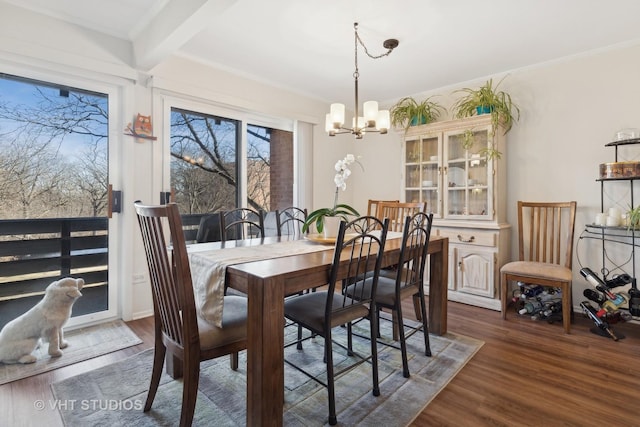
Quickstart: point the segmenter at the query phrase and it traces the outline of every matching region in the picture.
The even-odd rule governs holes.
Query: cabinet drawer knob
[[[470,236],[468,239],[464,239],[461,235],[457,235],[457,237],[460,242],[469,243],[474,242],[475,238],[474,236]]]

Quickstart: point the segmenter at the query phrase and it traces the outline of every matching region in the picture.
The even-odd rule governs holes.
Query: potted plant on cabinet
[[[520,117],[520,112],[519,108],[513,101],[510,94],[497,89],[504,79],[504,76],[494,87],[493,80],[489,79],[484,85],[477,89],[465,88],[456,91],[453,93],[464,93],[464,96],[456,101],[453,107],[454,114],[457,118],[470,117],[474,115],[491,114],[491,118],[492,126],[494,131],[502,124],[505,134],[510,131],[514,123],[518,121]],[[500,158],[501,153],[493,147],[487,147],[481,151],[489,158]]]
[[[397,102],[390,110],[391,120],[391,124],[396,127],[402,127],[406,130],[411,126],[430,123],[437,120],[442,112],[447,110],[430,97],[420,102],[416,101],[413,97],[404,97]]]

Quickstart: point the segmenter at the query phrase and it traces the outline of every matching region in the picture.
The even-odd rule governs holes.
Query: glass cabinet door
[[[439,196],[441,185],[440,152],[440,139],[437,135],[432,137],[417,137],[414,139],[409,139],[405,141],[405,176],[404,189],[405,193],[404,197],[406,202],[427,202],[426,211],[433,212],[434,217],[441,217],[440,206],[441,205]]]
[[[449,132],[445,133],[444,140],[444,184],[446,188],[444,202],[444,216],[474,219],[492,219],[493,213],[491,186],[491,164],[492,160],[488,160],[483,150],[487,148],[489,143],[489,129],[484,129]]]

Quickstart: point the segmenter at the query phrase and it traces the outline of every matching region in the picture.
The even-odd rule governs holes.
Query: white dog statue
[[[54,358],[63,355],[60,349],[69,346],[63,337],[63,327],[69,319],[74,302],[82,295],[80,291],[84,285],[84,279],[63,278],[47,286],[44,297],[41,301],[28,311],[5,325],[0,332],[0,362],[8,363],[34,363],[37,359],[32,353],[39,345],[41,339],[49,343],[48,354]]]

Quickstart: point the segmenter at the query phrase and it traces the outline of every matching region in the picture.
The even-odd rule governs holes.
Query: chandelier
[[[337,134],[352,133],[356,139],[362,139],[364,134],[368,132],[378,132],[382,134],[386,134],[390,126],[390,115],[389,110],[378,110],[378,101],[368,101],[363,103],[363,115],[359,116],[359,103],[358,80],[359,76],[358,61],[358,44],[360,44],[368,56],[373,59],[378,59],[388,55],[398,46],[399,42],[397,39],[388,39],[383,42],[383,47],[387,49],[385,53],[375,56],[370,54],[358,34],[358,22],[354,23],[355,45],[355,70],[353,74],[355,85],[355,113],[352,123],[352,127],[345,127],[345,105],[341,103],[334,103],[330,105],[330,111],[326,116],[325,125],[325,129],[331,137]]]

